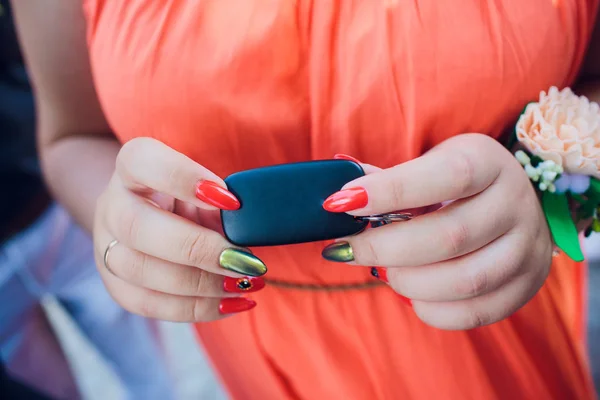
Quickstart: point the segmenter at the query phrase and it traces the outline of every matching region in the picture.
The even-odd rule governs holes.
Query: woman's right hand
[[[121,149],[117,158],[115,171],[107,187],[98,200],[93,231],[96,264],[107,289],[119,304],[133,313],[163,320],[192,322],[216,320],[233,313],[249,310],[256,305],[253,301],[240,297],[240,293],[255,291],[264,287],[264,281],[259,277],[267,272],[265,264],[246,250],[233,247],[218,231],[208,228],[210,221],[218,221],[218,209],[237,209],[240,203],[225,187],[225,183],[210,171],[162,143],[150,138],[138,138],[126,143]]]

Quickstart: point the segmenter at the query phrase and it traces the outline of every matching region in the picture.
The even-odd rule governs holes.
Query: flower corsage
[[[577,227],[584,223],[586,236],[600,231],[600,108],[598,104],[590,101],[585,97],[575,95],[568,87],[560,91],[553,86],[548,92],[541,92],[538,102],[528,104],[516,124],[515,137],[522,148],[514,154],[540,193],[542,205],[554,242],[558,248],[575,261],[584,260]]]

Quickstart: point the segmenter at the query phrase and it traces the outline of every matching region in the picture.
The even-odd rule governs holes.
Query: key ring
[[[356,217],[348,213],[329,212],[323,208],[323,201],[350,182],[365,175],[359,164],[345,160],[318,160],[297,163],[281,164],[237,172],[225,178],[225,182],[229,191],[235,195],[242,205],[238,210],[221,210],[221,223],[225,237],[232,243],[240,247],[251,247],[285,245],[331,240],[358,234],[369,226],[378,226],[411,219],[412,215],[401,211],[383,214]]]

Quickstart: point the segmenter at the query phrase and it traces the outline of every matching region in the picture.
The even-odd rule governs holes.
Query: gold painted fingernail
[[[267,267],[259,258],[248,252],[239,249],[231,248],[227,248],[221,252],[219,259],[220,266],[228,270],[242,274],[247,276],[251,276],[255,277],[264,275],[267,271]]]
[[[352,246],[347,242],[336,242],[325,247],[322,252],[322,256],[326,259],[330,261],[339,262],[349,262],[354,260],[354,256]]]

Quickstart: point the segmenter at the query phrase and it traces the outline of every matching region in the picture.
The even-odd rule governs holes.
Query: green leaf
[[[596,204],[588,201],[586,199],[586,202],[581,203],[577,213],[577,217],[581,220],[582,219],[587,219],[593,217],[596,206]]]
[[[542,198],[542,206],[551,232],[556,245],[571,258],[576,261],[583,261],[584,257],[582,252],[578,233],[575,225],[571,217],[568,200],[566,194],[554,194],[544,191]]]
[[[600,201],[600,180],[599,180],[595,178],[591,178],[590,182],[590,186],[586,192],[586,195],[590,201],[597,203]]]

